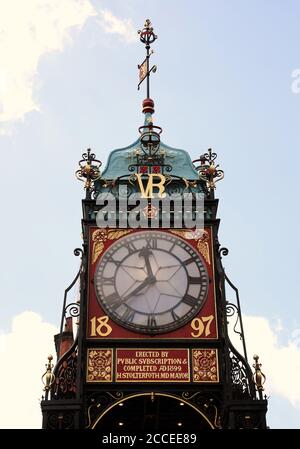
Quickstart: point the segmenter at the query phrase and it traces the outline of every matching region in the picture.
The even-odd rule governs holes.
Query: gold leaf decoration
[[[108,231],[108,239],[114,240],[119,238],[133,231],[131,230],[133,229],[128,229],[126,230],[112,230]]]
[[[218,366],[217,357],[217,349],[192,349],[193,362],[192,366],[193,368],[193,382],[218,382],[219,380]]]
[[[104,248],[104,242],[105,242],[109,239],[111,240],[115,240],[133,231],[131,230],[133,229],[111,230],[104,229],[100,228],[93,232],[92,237],[93,244],[92,251],[92,264],[94,264],[97,260],[99,256],[102,252]]]
[[[92,264],[94,264],[102,252],[104,248],[104,243],[107,239],[107,230],[105,229],[97,229],[97,230],[93,232],[92,237],[93,244],[92,253]]]
[[[176,229],[178,230],[171,230],[171,232],[182,237],[183,238],[190,240],[193,239],[195,240],[202,239],[205,234],[207,234],[207,232],[202,229],[188,230],[180,230]]]
[[[207,263],[210,264],[211,264],[210,260],[209,247],[207,242],[203,242],[202,240],[199,240],[197,244],[197,248],[204,258]]]
[[[180,230],[176,229],[170,231],[172,232],[172,233],[177,235],[188,240],[196,240],[197,242],[197,248],[200,253],[201,253],[205,260],[208,264],[211,264],[210,257],[208,239],[209,241],[209,236],[208,232],[203,229],[187,230]]]
[[[102,252],[104,248],[104,243],[100,241],[101,242],[97,241],[93,243],[92,256],[92,264],[94,264],[97,260],[99,256]]]
[[[96,349],[94,350],[88,349],[88,356],[87,379],[88,382],[112,382],[112,349]]]

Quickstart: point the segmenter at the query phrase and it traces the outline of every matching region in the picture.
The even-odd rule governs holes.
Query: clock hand
[[[152,255],[152,250],[151,252],[148,248],[144,247],[140,252],[139,254],[140,258],[141,256],[145,258],[145,263],[148,276],[149,277],[154,278],[153,272],[152,269],[149,258],[150,255]]]
[[[147,286],[154,282],[153,281],[152,277],[150,277],[148,276],[144,281],[131,292],[128,294],[123,298],[122,298],[125,303],[130,297],[134,296],[142,290]]]

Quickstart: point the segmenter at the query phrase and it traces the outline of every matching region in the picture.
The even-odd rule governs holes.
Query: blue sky
[[[158,35],[152,59],[159,69],[152,77],[151,94],[156,106],[155,123],[163,128],[162,139],[166,144],[187,150],[194,159],[211,147],[218,153],[218,162],[225,173],[225,179],[216,185],[219,199],[220,242],[231,250],[224,262],[227,273],[240,290],[243,313],[249,317],[249,339],[255,343],[267,376],[266,393],[271,395],[269,421],[271,427],[300,427],[300,392],[297,379],[300,373],[300,313],[298,279],[299,240],[297,235],[299,222],[298,187],[300,93],[292,89],[293,71],[300,68],[299,40],[300,3],[296,1],[178,0],[169,1],[113,0],[27,0],[25,9],[20,0],[4,0],[0,6],[0,49],[3,55],[0,65],[0,141],[2,164],[0,191],[2,206],[2,245],[0,297],[1,304],[0,327],[3,340],[11,333],[12,320],[26,311],[38,313],[44,322],[58,327],[64,288],[71,282],[78,267],[78,261],[72,254],[74,248],[81,245],[81,202],[83,187],[73,176],[85,148],[91,147],[104,164],[111,149],[130,145],[138,136],[137,128],[142,124],[141,103],[145,95],[144,90],[137,92],[138,74],[137,65],[144,59],[144,50],[135,33],[149,16]],[[291,378],[280,380],[279,372],[284,364]],[[261,329],[255,323],[254,316],[260,317]],[[269,341],[262,332],[269,332]]]

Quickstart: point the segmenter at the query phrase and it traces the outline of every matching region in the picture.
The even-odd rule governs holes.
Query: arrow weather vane
[[[138,91],[140,88],[140,86],[147,77],[147,99],[151,98],[150,97],[150,74],[151,72],[155,73],[157,69],[156,65],[153,65],[149,70],[149,62],[151,54],[153,54],[153,50],[150,51],[150,45],[157,39],[157,35],[154,34],[152,25],[150,20],[148,18],[145,22],[143,30],[139,30],[138,33],[140,36],[140,41],[145,44],[146,52],[146,57],[142,63],[142,64],[138,65],[139,73],[139,78]]]

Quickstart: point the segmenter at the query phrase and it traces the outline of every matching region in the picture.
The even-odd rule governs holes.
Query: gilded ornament
[[[202,350],[192,350],[193,356],[193,382],[219,382],[217,359],[217,351],[214,349],[204,349]]]
[[[92,237],[93,244],[92,251],[92,264],[94,264],[97,260],[100,255],[103,251],[104,247],[104,243],[109,239],[110,240],[115,240],[133,231],[131,229],[123,230],[113,230],[101,229],[97,229],[97,230],[93,232]]]
[[[197,248],[200,253],[201,253],[205,260],[208,264],[211,264],[209,248],[209,244],[208,243],[209,237],[208,232],[203,229],[196,229],[192,231],[190,230],[175,230],[175,229],[170,231],[173,233],[185,239],[190,240],[196,240],[197,242]]]
[[[94,350],[88,350],[88,363],[87,382],[112,382],[112,349],[96,349]]]

